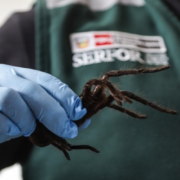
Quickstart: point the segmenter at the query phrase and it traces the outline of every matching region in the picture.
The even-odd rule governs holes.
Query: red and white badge
[[[148,53],[162,53],[166,52],[166,47],[163,38],[159,36],[144,36],[140,35],[121,32],[113,31],[98,31],[96,32],[92,32],[74,33],[70,35],[72,51],[74,53],[83,52],[93,50],[101,49],[120,48],[126,48],[138,50],[138,51]]]

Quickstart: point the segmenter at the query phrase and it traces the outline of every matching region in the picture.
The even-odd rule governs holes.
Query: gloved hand
[[[73,138],[77,136],[78,132],[78,128],[72,120],[77,120],[81,118],[86,114],[87,110],[82,107],[82,103],[79,97],[65,84],[58,79],[51,75],[46,73],[35,70],[23,68],[0,64],[0,143],[21,136],[25,136],[27,137],[31,135],[35,129],[36,125],[36,118],[47,127],[51,131],[57,135],[63,138]],[[89,124],[91,120],[87,120],[80,128],[86,128]]]

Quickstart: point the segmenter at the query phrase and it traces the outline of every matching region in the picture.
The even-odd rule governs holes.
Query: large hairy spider
[[[161,66],[163,67],[153,68],[135,69],[123,70],[119,70],[110,71],[105,74],[99,79],[92,79],[88,81],[85,85],[80,97],[82,100],[83,106],[87,109],[87,113],[84,117],[77,121],[74,122],[79,126],[85,122],[86,120],[90,118],[95,114],[102,108],[107,107],[114,109],[127,114],[132,117],[141,119],[146,118],[146,115],[139,114],[135,112],[126,109],[122,107],[122,104],[126,102],[128,103],[132,103],[132,99],[141,103],[149,106],[161,112],[173,114],[177,114],[177,112],[173,110],[167,109],[150,102],[143,98],[132,93],[128,91],[122,91],[117,89],[109,80],[110,77],[114,77],[126,75],[135,75],[141,73],[152,73],[161,71],[169,68],[169,66]],[[42,147],[52,144],[63,152],[67,159],[70,160],[70,157],[67,151],[70,151],[76,149],[88,149],[98,153],[99,151],[93,147],[86,145],[72,145],[68,143],[65,139],[59,137],[51,132],[43,125],[37,121],[37,126],[35,130],[30,137],[30,140],[36,145]],[[105,90],[109,91],[108,96]]]

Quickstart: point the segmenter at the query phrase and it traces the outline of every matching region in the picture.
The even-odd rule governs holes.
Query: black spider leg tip
[[[66,140],[59,138],[55,138],[52,143],[52,145],[53,145],[57,148],[63,152],[67,160],[70,160],[70,156],[67,151],[69,151],[77,149],[88,149],[94,152],[99,153],[99,151],[95,148],[91,146],[87,145],[73,145],[69,144]]]
[[[65,144],[61,142],[59,144],[57,141],[53,141],[51,144],[57,148],[62,151],[65,156],[67,160],[70,160],[70,156],[67,151],[68,150],[69,151],[72,149],[67,145],[69,144]]]
[[[119,111],[127,114],[135,118],[142,119],[144,119],[148,117],[145,115],[138,114],[132,111],[126,109],[120,106],[114,104],[110,104],[109,106],[108,104],[108,107]]]
[[[100,151],[93,147],[88,145],[72,145],[70,146],[72,150],[86,149],[90,150],[96,153],[99,153]]]
[[[145,105],[147,105],[159,111],[166,113],[177,115],[178,113],[177,111],[169,109],[166,109],[160,106],[155,104],[156,103],[152,103],[143,98],[132,93],[128,91],[121,91],[122,93],[130,98],[135,100]]]
[[[71,160],[69,155],[67,151],[65,150],[63,150],[63,152],[67,160]]]
[[[100,151],[95,148],[88,145],[70,145],[70,148],[69,146],[68,151],[75,150],[83,149],[87,149],[97,153],[100,153],[98,152]],[[52,145],[53,145],[63,152],[63,153],[65,156],[67,160],[71,160],[70,157],[69,152],[68,154],[67,149],[62,148],[61,146],[56,143],[52,143]]]

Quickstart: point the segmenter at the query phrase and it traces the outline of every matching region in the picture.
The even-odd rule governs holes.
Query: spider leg
[[[111,105],[106,105],[109,107],[115,109],[119,111],[127,114],[135,118],[143,119],[147,117],[148,116],[144,115],[138,114],[132,111],[126,109],[120,106],[113,104],[109,104]]]
[[[99,85],[97,85],[93,90],[93,96],[98,96],[102,94],[103,92],[103,88]],[[109,77],[107,75],[103,75],[99,80],[108,81]]]
[[[92,108],[89,112],[88,111],[86,115],[77,121],[74,121],[74,122],[78,127],[84,123],[87,119],[89,119],[100,110],[107,106],[108,105],[113,101],[114,101],[114,99],[112,95],[110,95],[106,98],[103,98],[101,102],[102,103],[97,103],[95,106],[94,104]]]
[[[62,151],[68,161],[69,159],[70,161],[70,157],[66,149],[61,146],[61,145],[54,142],[51,142],[53,143],[51,144],[57,148]]]
[[[57,147],[62,148],[60,149],[65,150],[70,151],[71,149],[70,145],[71,146],[65,139],[64,139],[55,135],[54,136],[54,137],[51,136],[52,141],[51,144],[55,145]]]
[[[88,149],[94,152],[99,153],[99,152],[100,151],[95,148],[91,146],[87,145],[71,145],[71,149],[73,150],[80,149]]]
[[[64,154],[67,159],[70,160],[70,157],[67,151],[70,151],[74,149],[88,149],[94,152],[98,153],[99,151],[95,148],[91,146],[87,145],[73,145],[69,144],[66,140],[59,137],[53,134],[55,136],[52,139],[52,140],[51,144],[53,145],[62,151],[63,151]]]
[[[80,97],[82,97],[86,99],[88,98],[90,93],[91,93],[91,89],[93,85],[96,85],[92,83],[89,83],[89,80],[85,85],[81,94],[80,93]],[[97,86],[93,89],[92,93],[94,97],[95,96],[101,95],[101,94],[103,90],[104,89],[100,86]],[[103,80],[103,77],[100,79]],[[105,79],[104,81],[106,81]]]
[[[91,146],[87,145],[71,145],[65,141],[67,143],[62,142],[64,143],[60,142],[62,143],[56,143],[54,140],[52,143],[53,147],[54,146],[63,152],[67,160],[70,160],[70,157],[67,151],[75,150],[80,149],[87,149],[97,153],[99,153],[99,151],[95,148]],[[69,148],[66,148],[67,147]]]
[[[84,108],[85,106],[87,110],[91,109],[92,105],[96,103],[97,100],[98,102],[99,96],[103,93],[103,89],[99,86],[95,86],[93,90],[91,92],[91,89],[93,85],[93,84],[86,83],[84,87],[82,92],[79,97],[81,98]]]
[[[108,89],[110,93],[114,98],[119,105],[122,105],[122,102],[127,102],[132,103],[131,99],[121,93],[121,91],[120,91],[110,82],[105,80],[91,79],[92,80],[88,81],[86,85],[92,86],[93,85],[99,85]]]
[[[121,93],[122,93],[130,98],[135,100],[145,105],[147,105],[157,110],[165,113],[176,114],[177,114],[177,111],[172,110],[170,109],[166,109],[160,106],[155,104],[156,103],[152,103],[143,98],[136,95],[130,92],[126,91],[121,91]]]
[[[168,69],[170,67],[168,64],[167,66],[163,66],[155,68],[147,68],[135,69],[123,70],[119,70],[115,71],[117,70],[107,72],[104,76],[113,77],[125,75],[135,75],[141,73],[152,73],[157,72]]]
[[[66,150],[62,150],[64,155],[65,155],[66,159],[69,160],[70,160],[70,157],[67,151]]]
[[[92,85],[90,84],[88,84],[86,83],[81,94],[78,96],[82,97],[87,98],[91,91],[91,89]]]
[[[88,96],[91,92],[91,87],[95,84],[89,84],[91,83],[87,82],[84,87],[82,93],[81,92],[80,97],[83,97],[87,99]],[[101,86],[97,85],[93,90],[92,92],[93,96],[96,96],[101,95],[102,91],[103,93],[103,88]],[[99,80],[109,81],[108,80],[109,77],[107,75],[103,75]]]

